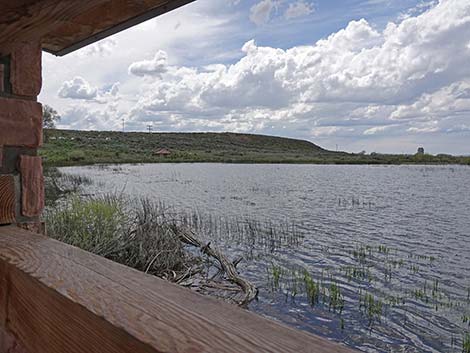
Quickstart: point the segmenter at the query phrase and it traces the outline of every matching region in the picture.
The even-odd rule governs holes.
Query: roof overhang
[[[41,40],[44,51],[58,56],[62,56],[138,24],[171,11],[196,0],[43,0],[0,0],[0,44],[11,42],[35,40]]]

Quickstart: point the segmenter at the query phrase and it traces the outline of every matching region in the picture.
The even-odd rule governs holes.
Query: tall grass
[[[163,206],[146,200],[132,201],[119,196],[110,195],[90,198],[74,196],[47,210],[45,215],[48,235],[63,242],[79,247],[85,250],[137,269],[162,277],[168,278],[185,270],[194,263],[195,258],[185,251],[178,237],[178,231],[172,219],[166,216]]]
[[[194,210],[190,210],[185,212],[179,212],[177,216],[179,222],[205,236],[206,240],[224,244],[237,245],[243,251],[245,259],[251,259],[260,255],[273,254],[284,248],[294,248],[301,245],[304,237],[298,229],[295,223],[281,220],[277,222],[256,220],[243,217],[235,217],[217,216],[201,213]]]
[[[59,169],[52,167],[46,167],[44,171],[45,182],[46,204],[48,206],[54,206],[57,201],[69,195],[77,192],[84,186],[91,185],[92,181],[90,177],[79,175],[68,174],[62,173]]]

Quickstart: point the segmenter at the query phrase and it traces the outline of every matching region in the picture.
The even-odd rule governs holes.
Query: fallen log
[[[258,289],[250,282],[240,276],[236,269],[236,265],[241,261],[232,262],[220,251],[216,248],[211,247],[210,243],[204,244],[197,236],[194,232],[186,228],[178,227],[178,229],[175,228],[175,232],[183,243],[199,248],[201,252],[217,260],[217,261],[226,274],[228,280],[241,288],[245,294],[244,299],[238,302],[239,306],[245,307],[258,296]]]

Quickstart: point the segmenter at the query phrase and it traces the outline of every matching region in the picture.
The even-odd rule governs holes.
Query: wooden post
[[[40,218],[44,203],[44,190],[41,161],[37,154],[37,150],[42,142],[42,106],[37,101],[37,97],[40,92],[42,83],[41,72],[41,58],[42,54],[40,42],[17,42],[8,44],[3,44],[0,48],[0,190],[0,225],[9,224],[17,224],[27,229],[36,230],[41,229]]]
[[[24,228],[38,232],[42,229],[40,218],[44,203],[44,190],[41,159],[37,155],[37,148],[42,144],[42,106],[36,101],[41,89],[41,46],[39,42],[22,43],[5,44],[0,47],[0,225],[15,224]],[[0,323],[0,353],[26,353],[19,339],[6,327],[4,323]],[[0,298],[2,297],[5,283],[0,283]],[[6,269],[0,267],[0,273]]]

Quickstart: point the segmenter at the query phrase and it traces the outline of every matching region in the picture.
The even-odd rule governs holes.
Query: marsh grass
[[[381,299],[374,297],[371,293],[367,293],[363,296],[359,296],[359,306],[363,311],[367,318],[370,327],[375,320],[380,320],[383,314],[383,303]]]
[[[276,293],[283,293],[286,303],[290,297],[292,302],[303,302],[315,307],[329,311],[338,317],[340,329],[344,330],[346,321],[353,322],[355,326],[361,316],[365,321],[365,325],[371,330],[392,312],[393,307],[399,310],[394,312],[402,316],[405,324],[408,320],[413,320],[413,316],[406,316],[407,311],[417,305],[424,306],[435,311],[452,309],[459,310],[469,306],[465,298],[459,301],[443,289],[438,278],[426,278],[422,280],[422,273],[427,273],[430,266],[434,266],[435,258],[428,255],[416,254],[392,248],[386,245],[365,245],[358,243],[349,248],[343,246],[336,249],[319,245],[317,250],[326,257],[343,255],[348,264],[337,268],[323,265],[311,270],[288,263],[272,262],[268,270],[268,287],[276,298]],[[415,278],[416,288],[404,288],[400,285],[403,275],[408,277]],[[470,325],[470,320],[468,316],[459,314],[464,325]],[[349,316],[343,315],[346,310]],[[359,317],[353,314],[360,313]]]
[[[213,216],[215,215],[201,213],[193,210],[188,210],[185,212],[179,212],[177,216],[180,223],[204,235],[208,241],[212,241],[218,244],[223,244],[233,246],[237,246],[243,251],[245,259],[251,259],[265,255],[273,254],[285,248],[294,248],[301,245],[304,237],[298,229],[298,227],[294,222],[282,221],[275,222],[269,221],[263,221],[242,217]]]
[[[84,187],[93,184],[91,178],[81,175],[67,174],[54,167],[45,167],[44,172],[45,182],[46,206],[54,206],[56,202],[72,194],[76,193]]]
[[[462,353],[470,353],[470,333],[465,333],[463,337],[462,348]]]
[[[179,273],[191,266],[195,259],[186,252],[178,237],[174,221],[166,215],[164,206],[143,199],[136,201],[127,200],[120,196],[112,195],[86,198],[75,195],[51,209],[47,210],[45,216],[47,227],[48,235],[63,242],[79,247],[85,250],[148,273],[167,278],[174,273]]]

